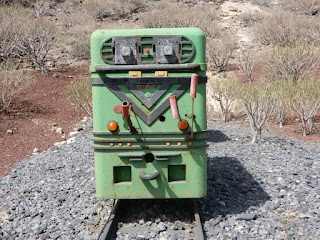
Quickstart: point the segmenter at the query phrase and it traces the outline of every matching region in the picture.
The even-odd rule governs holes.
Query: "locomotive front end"
[[[91,62],[90,69],[91,73],[93,104],[93,136],[95,160],[96,193],[98,198],[103,199],[193,198],[205,197],[207,189],[206,125],[206,84],[205,37],[203,31],[197,28],[178,28],[164,29],[98,30],[93,33],[91,39]]]

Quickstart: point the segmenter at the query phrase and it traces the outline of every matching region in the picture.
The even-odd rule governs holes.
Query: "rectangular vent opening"
[[[129,166],[117,166],[113,167],[113,177],[114,183],[129,182],[133,181],[132,180],[131,173],[131,167]]]
[[[168,180],[169,182],[180,181],[185,181],[186,179],[186,165],[169,165],[168,168]]]

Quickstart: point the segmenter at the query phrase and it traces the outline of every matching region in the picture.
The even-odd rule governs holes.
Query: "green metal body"
[[[207,186],[206,127],[206,84],[205,37],[201,29],[195,28],[180,28],[172,29],[97,30],[91,36],[91,69],[93,105],[93,137],[95,156],[96,193],[98,198],[103,199],[177,198],[198,198],[206,196]],[[157,53],[158,49],[170,55],[172,48],[175,52],[182,50],[177,63],[162,64],[156,61],[162,57]],[[130,131],[128,119],[121,114],[115,112],[115,108],[121,106],[125,100],[132,106],[130,113],[130,119],[136,131]],[[190,79],[192,74],[197,74],[199,78],[196,98],[194,98],[194,121],[192,121],[192,100],[190,96]],[[176,94],[180,119],[173,119],[168,98]],[[166,70],[161,66],[179,66],[184,60],[184,64],[199,64],[195,67],[187,65],[187,69],[178,69]],[[130,51],[140,60],[127,63],[116,64],[117,59],[121,61],[130,55]],[[148,175],[158,171],[159,176],[152,180],[145,180],[140,177],[142,172]],[[182,132],[178,127],[178,123],[182,118],[189,123],[189,128]],[[110,121],[118,122],[118,130],[114,132],[109,131],[107,127]],[[166,71],[165,76],[154,76],[159,66],[161,72]],[[117,57],[117,47],[119,43],[125,45],[121,49],[121,54]],[[170,46],[157,48],[156,44]],[[129,74],[131,68],[135,71]],[[166,56],[163,61],[168,61]],[[191,133],[193,129],[193,139]]]

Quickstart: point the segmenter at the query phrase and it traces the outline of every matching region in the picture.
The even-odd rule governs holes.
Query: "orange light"
[[[110,131],[113,132],[117,130],[118,128],[118,124],[114,121],[110,121],[107,126]]]
[[[181,120],[180,122],[179,120],[178,126],[180,130],[186,130],[187,129],[189,125],[187,121],[185,120]]]

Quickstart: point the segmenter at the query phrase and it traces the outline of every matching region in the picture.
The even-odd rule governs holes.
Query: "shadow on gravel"
[[[261,188],[259,184],[243,166],[238,159],[231,157],[217,157],[215,158],[208,158],[208,194],[206,198],[201,201],[203,205],[202,210],[205,218],[215,218],[220,215],[225,216],[228,214],[239,214],[245,212],[246,210],[250,210],[254,211],[257,207],[261,205],[269,199],[270,199],[269,195]]]
[[[230,140],[230,138],[222,132],[218,130],[208,130],[207,133],[208,138],[207,142],[214,142],[212,143],[224,142]]]

